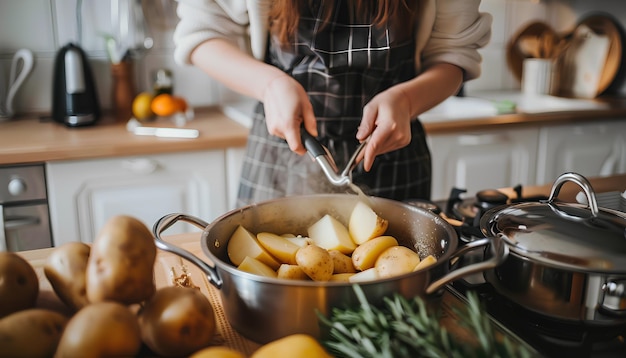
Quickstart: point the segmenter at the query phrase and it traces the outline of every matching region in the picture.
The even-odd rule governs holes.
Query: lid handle
[[[599,213],[596,197],[592,187],[590,183],[586,178],[579,174],[571,172],[569,172],[561,175],[556,179],[551,190],[551,192],[547,201],[549,203],[553,203],[559,193],[562,186],[567,182],[573,182],[581,187],[586,196],[589,207],[593,216],[597,217]]]

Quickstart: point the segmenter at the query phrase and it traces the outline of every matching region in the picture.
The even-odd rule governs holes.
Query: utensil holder
[[[112,87],[112,100],[113,110],[116,121],[126,123],[132,116],[132,104],[135,94],[135,88],[133,78],[133,63],[130,61],[123,61],[111,65],[111,72],[113,80]]]

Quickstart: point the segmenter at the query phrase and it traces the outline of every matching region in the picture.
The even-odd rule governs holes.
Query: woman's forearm
[[[414,118],[437,105],[450,96],[457,93],[462,83],[463,77],[463,71],[459,67],[449,64],[443,63],[432,66],[415,78],[397,85],[395,87],[403,92],[409,100],[410,104],[411,117]]]
[[[229,88],[243,95],[262,101],[264,96],[265,90],[274,79],[287,75],[277,68],[257,60],[231,43],[223,39],[215,38],[203,43],[194,50],[191,55],[191,62],[196,66],[213,78],[220,82]]]

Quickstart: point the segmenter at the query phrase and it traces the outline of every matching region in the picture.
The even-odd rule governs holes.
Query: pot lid
[[[607,209],[598,209],[593,191],[587,180],[575,173],[566,173],[555,182],[550,197],[547,201],[523,203],[491,209],[481,219],[481,229],[486,236],[502,236],[510,246],[510,251],[531,260],[561,268],[579,271],[611,273],[626,273],[626,214]],[[557,203],[554,200],[562,184],[566,181],[572,181],[572,177],[582,187],[588,198],[589,206],[579,204]]]

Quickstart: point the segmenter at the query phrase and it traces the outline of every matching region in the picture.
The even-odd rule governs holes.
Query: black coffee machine
[[[83,50],[77,45],[70,43],[59,50],[56,57],[54,70],[52,114],[55,121],[59,122],[71,127],[85,126],[94,124],[100,118],[100,108],[93,75],[85,54]]]

